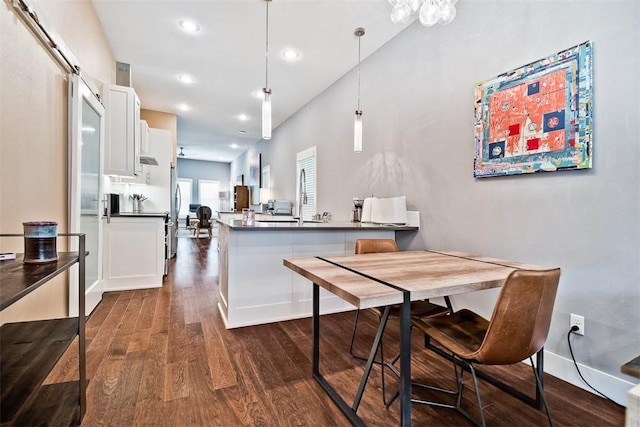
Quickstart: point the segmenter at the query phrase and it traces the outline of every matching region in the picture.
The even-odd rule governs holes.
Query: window
[[[303,220],[312,220],[316,212],[317,201],[316,194],[316,147],[314,146],[297,154],[296,177],[296,211],[298,215],[300,214],[297,210],[300,203],[300,177],[302,168],[305,171],[306,185],[302,190],[306,192],[307,198],[307,203],[302,206],[302,216]]]
[[[179,214],[179,218],[185,218],[190,215],[189,206],[192,202],[192,180],[190,179],[178,178],[178,185],[180,192],[181,200]]]
[[[214,180],[198,180],[198,186],[199,202],[201,205],[210,207],[213,213],[220,210],[219,202],[220,181]]]

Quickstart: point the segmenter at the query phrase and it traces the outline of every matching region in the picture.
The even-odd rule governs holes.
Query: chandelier
[[[394,24],[404,24],[408,22],[413,13],[418,13],[420,22],[425,26],[431,26],[437,23],[445,25],[451,22],[456,17],[456,9],[454,5],[457,3],[457,0],[388,0],[394,6],[391,15],[391,19]]]

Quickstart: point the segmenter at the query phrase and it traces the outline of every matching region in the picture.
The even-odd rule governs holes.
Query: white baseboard
[[[628,398],[628,393],[636,384],[627,381],[609,374],[578,363],[582,376],[596,389],[614,401],[626,407]],[[582,381],[572,360],[547,351],[544,351],[544,371],[548,374],[588,391],[594,394],[598,395]]]

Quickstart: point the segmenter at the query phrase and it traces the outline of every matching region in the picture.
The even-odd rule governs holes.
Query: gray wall
[[[352,126],[356,100],[356,78],[354,69],[274,131],[271,142],[260,142],[251,150],[263,152],[263,165],[270,164],[275,197],[295,200],[295,153],[314,145],[318,147],[318,211],[332,211],[334,219],[347,219],[352,197],[406,195],[409,207],[421,211],[421,231],[398,238],[403,249],[439,248],[461,250],[563,268],[548,344],[547,371],[577,384],[566,341],[570,313],[584,314],[586,335],[572,340],[578,362],[585,365],[590,381],[624,404],[627,385],[637,380],[620,373],[620,365],[640,354],[640,191],[638,134],[640,129],[640,1],[473,1],[467,0],[457,3],[458,15],[451,25],[426,28],[416,22],[362,63],[361,105],[364,112],[364,153],[352,152]],[[590,170],[476,180],[473,176],[473,92],[475,83],[588,40],[594,45],[594,167]],[[495,300],[494,290],[454,298],[455,307],[467,306],[489,317]],[[232,176],[248,168],[245,154],[231,164]]]
[[[187,159],[178,158],[177,169],[178,178],[192,179],[192,203],[199,203],[198,184],[198,179],[211,180],[216,180],[221,181],[221,191],[228,190],[229,188],[230,164],[226,163],[207,161]]]

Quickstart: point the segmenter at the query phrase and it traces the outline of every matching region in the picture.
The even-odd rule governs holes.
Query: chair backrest
[[[549,270],[515,270],[508,277],[502,287],[483,341],[474,358],[479,362],[496,365],[517,363],[530,357],[542,348],[547,338],[560,276],[560,268]]]
[[[398,252],[398,247],[394,239],[357,239],[355,243],[355,254],[377,253],[386,252]]]
[[[206,228],[211,225],[212,211],[210,207],[206,206],[199,206],[196,211],[197,218],[199,219],[198,228]]]

